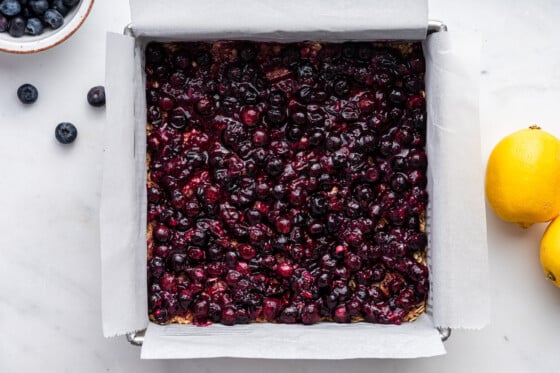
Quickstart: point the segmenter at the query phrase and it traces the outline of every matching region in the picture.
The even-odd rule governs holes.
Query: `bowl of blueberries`
[[[0,51],[21,54],[39,52],[55,46],[68,39],[81,25],[87,17],[93,5],[94,0],[0,0]]]

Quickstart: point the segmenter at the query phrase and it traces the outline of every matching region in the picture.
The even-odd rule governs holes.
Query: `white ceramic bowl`
[[[21,54],[36,53],[53,47],[65,41],[80,27],[87,17],[93,5],[94,0],[81,0],[79,4],[70,11],[64,18],[64,24],[58,29],[54,30],[46,28],[42,35],[34,36],[25,35],[19,38],[12,37],[6,32],[0,34],[0,51],[5,52]]]

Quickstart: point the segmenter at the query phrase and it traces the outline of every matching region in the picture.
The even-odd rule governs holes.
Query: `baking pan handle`
[[[146,329],[126,334],[126,338],[129,343],[135,346],[142,346],[144,339],[146,331]]]
[[[436,32],[444,32],[448,30],[447,25],[445,25],[442,21],[436,20],[429,20],[427,34],[429,35]]]
[[[132,23],[130,23],[126,25],[123,31],[123,35],[132,37],[136,36],[134,34],[134,29]]]
[[[451,328],[447,327],[443,328],[444,327],[437,327],[437,329],[440,335],[440,337],[442,341],[443,342],[447,341],[450,337],[452,332]]]

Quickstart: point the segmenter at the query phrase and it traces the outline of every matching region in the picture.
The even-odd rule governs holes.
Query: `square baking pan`
[[[482,176],[476,159],[480,157],[478,120],[477,85],[456,52],[464,47],[453,48],[445,25],[437,21],[427,21],[427,5],[422,1],[359,1],[345,18],[334,23],[331,2],[312,4],[324,15],[311,24],[274,14],[276,24],[258,24],[250,26],[237,22],[208,25],[209,20],[226,16],[231,9],[196,20],[183,28],[179,27],[176,5],[170,4],[160,20],[147,18],[146,0],[131,0],[133,23],[125,28],[125,35],[109,34],[107,54],[108,129],[106,133],[101,215],[103,302],[103,323],[105,336],[125,335],[131,344],[142,345],[142,358],[195,358],[228,356],[233,357],[334,359],[374,357],[403,358],[433,356],[445,353],[441,341],[448,338],[453,328],[480,328],[487,323],[486,245],[483,194],[476,184],[482,185]],[[427,311],[418,321],[397,326],[386,326],[365,324],[337,325],[318,324],[313,327],[263,324],[229,327],[218,325],[202,328],[186,325],[161,326],[149,323],[146,301],[146,239],[145,144],[146,104],[144,95],[143,50],[149,41],[189,41],[193,40],[334,41],[423,40],[426,63],[426,87],[428,118],[429,195],[439,196],[429,203],[427,219],[427,232],[429,237],[428,260],[431,282]],[[417,17],[410,15],[400,23],[386,21],[411,5]],[[353,14],[371,14],[362,24],[359,17],[347,30],[343,26]],[[347,348],[333,352],[337,339],[345,342]],[[372,2],[386,11],[376,19]],[[210,1],[209,10],[220,1]],[[317,345],[310,350],[310,342]]]

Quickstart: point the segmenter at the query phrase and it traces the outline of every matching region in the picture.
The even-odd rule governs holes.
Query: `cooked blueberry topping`
[[[145,53],[148,170],[147,194],[148,244],[148,306],[152,321],[162,324],[180,320],[203,326],[214,322],[229,325],[260,321],[310,325],[321,321],[399,324],[417,315],[429,291],[428,271],[425,261],[427,241],[423,226],[428,195],[425,189],[428,163],[424,147],[426,136],[423,57],[420,43],[298,43],[288,44],[243,42],[148,44]]]

